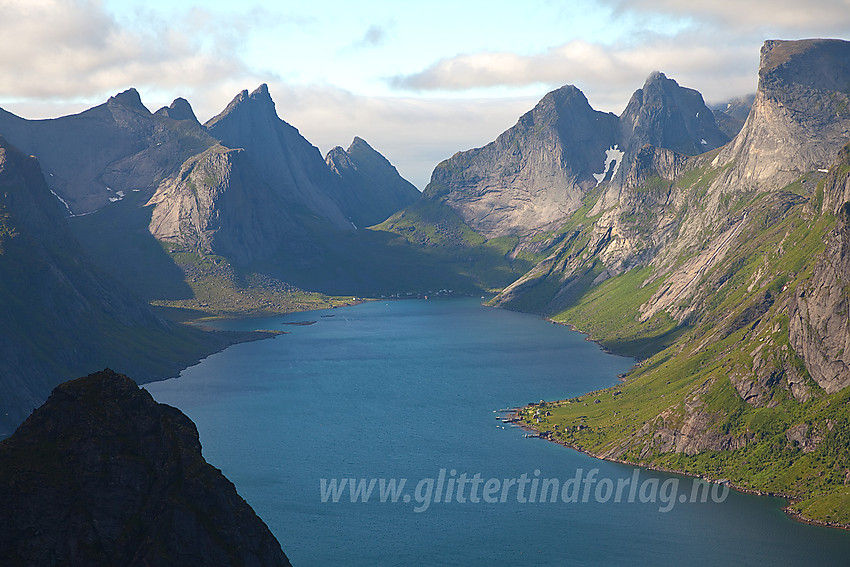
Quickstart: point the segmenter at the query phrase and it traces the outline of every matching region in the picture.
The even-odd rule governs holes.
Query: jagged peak
[[[699,95],[701,101],[703,96],[696,90],[686,87],[681,86],[676,80],[669,77],[663,72],[655,70],[649,74],[642,88],[637,90],[633,95],[638,97],[647,92],[658,91],[664,92],[665,91],[680,90],[684,92],[695,93]]]
[[[142,111],[149,114],[150,112],[142,103],[140,95],[136,89],[132,87],[111,97],[108,102],[117,102],[127,107]]]
[[[358,136],[355,136],[352,141],[347,151],[350,152],[359,148],[366,149],[373,151],[376,151],[364,139]]]
[[[267,83],[261,83],[255,90],[251,92],[250,97],[253,99],[267,98],[271,102],[271,97],[269,91]]]
[[[276,117],[275,105],[270,95],[267,84],[263,83],[249,94],[247,89],[243,90],[235,96],[222,112],[208,121],[205,126],[209,128],[229,115],[249,109],[252,111],[261,111],[270,112]]]
[[[328,152],[325,159],[326,163],[334,173],[341,175],[343,169],[357,169],[351,158],[350,154],[340,146],[336,146]]]
[[[163,107],[155,113],[157,115],[166,116],[174,120],[190,120],[197,123],[199,122],[189,102],[180,96],[173,101],[169,107]]]

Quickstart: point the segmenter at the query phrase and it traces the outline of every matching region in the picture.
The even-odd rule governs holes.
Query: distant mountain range
[[[133,293],[160,306],[187,307],[214,312],[257,312],[303,290],[366,296],[427,293],[442,289],[496,293],[492,305],[538,313],[585,331],[614,351],[642,359],[620,388],[552,406],[550,438],[607,458],[728,479],[743,488],[783,493],[806,499],[795,508],[806,516],[850,524],[848,448],[850,379],[848,296],[850,273],[845,257],[850,187],[850,43],[838,40],[767,41],[762,49],[758,92],[710,109],[698,93],[655,71],[619,116],[594,110],[579,89],[568,85],[551,92],[490,145],[457,153],[436,166],[422,195],[362,138],[322,154],[279,116],[266,86],[238,94],[223,112],[202,126],[183,98],[151,114],[132,88],[79,115],[32,122],[0,110],[0,132],[5,138],[0,272],[4,297],[21,297],[7,323],[12,364],[21,378],[3,385],[5,407],[27,408],[47,394],[44,386],[18,398],[27,367],[58,381],[81,367],[43,354],[67,351],[85,362],[88,350],[128,354],[141,345],[133,333],[184,333],[183,329],[153,314]],[[128,337],[126,346],[97,333]],[[62,311],[84,303],[77,315]],[[73,329],[94,329],[84,337]],[[116,334],[113,319],[125,326]]]

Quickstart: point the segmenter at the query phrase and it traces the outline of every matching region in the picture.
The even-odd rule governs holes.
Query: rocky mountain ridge
[[[364,225],[379,223],[397,209],[397,204],[409,204],[420,196],[378,152],[360,152],[369,165],[366,177],[341,177],[329,167],[316,148],[279,117],[265,83],[252,92],[241,91],[222,112],[201,126],[187,100],[181,98],[151,114],[132,88],[81,114],[49,120],[26,120],[0,110],[0,133],[26,152],[41,158],[50,187],[72,217],[88,214],[127,199],[151,209],[149,230],[156,239],[182,248],[227,256],[240,265],[272,257],[287,241],[305,240],[315,217],[327,231],[353,230],[357,220]]]
[[[339,146],[330,150],[324,159],[333,173],[339,177],[340,182],[346,189],[341,194],[342,205],[352,223],[359,227],[367,227],[380,223],[397,211],[417,201],[422,196],[416,187],[402,177],[390,162],[360,137],[355,137],[347,150]]]
[[[520,118],[517,124],[485,147],[459,153],[437,166],[424,193],[427,198],[437,199],[456,210],[470,227],[488,238],[517,234],[536,234],[558,228],[578,208],[592,189],[604,184],[610,193],[603,202],[617,202],[617,190],[625,184],[639,154],[646,144],[686,155],[694,155],[714,149],[726,143],[729,138],[717,128],[713,114],[697,91],[682,87],[661,73],[653,72],[642,88],[637,90],[620,116],[593,110],[583,93],[573,86],[565,86],[546,95],[535,108]]]

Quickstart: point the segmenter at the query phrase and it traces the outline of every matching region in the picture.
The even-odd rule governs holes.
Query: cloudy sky
[[[202,122],[218,113],[238,92],[267,82],[279,114],[324,152],[336,145],[346,146],[358,134],[389,158],[404,176],[423,189],[435,164],[456,152],[485,144],[512,125],[548,91],[568,83],[582,88],[594,108],[619,114],[652,70],[661,70],[681,84],[701,91],[709,104],[755,91],[759,47],[768,38],[832,37],[850,39],[850,0],[604,0],[370,1],[204,0],[0,0],[0,107],[26,118],[47,118],[82,111],[133,85],[152,112],[180,95],[189,99]]]

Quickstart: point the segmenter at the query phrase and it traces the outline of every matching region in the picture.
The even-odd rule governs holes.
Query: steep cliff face
[[[615,165],[605,156],[617,143],[617,120],[616,115],[594,111],[583,94],[575,86],[565,86],[546,95],[533,110],[522,116],[516,125],[485,147],[456,154],[436,167],[424,192],[426,197],[443,201],[455,210],[471,228],[488,238],[506,235],[538,231],[562,220],[580,206],[583,195],[600,181],[594,175],[610,175]]]
[[[410,183],[399,175],[395,167],[382,155],[376,151],[362,138],[355,137],[347,151],[338,146],[332,149],[326,157],[326,162],[333,173],[337,175],[343,188],[339,198],[343,209],[357,227],[371,226],[381,222],[397,211],[417,201],[421,196],[420,192]]]
[[[789,312],[789,334],[790,342],[797,354],[803,358],[806,368],[811,376],[823,390],[829,393],[840,391],[850,385],[850,301],[850,207],[847,190],[850,185],[850,146],[844,146],[838,161],[831,169],[824,185],[824,210],[838,215],[837,226],[827,236],[825,250],[814,267],[811,279],[798,288],[791,301]]]
[[[293,204],[284,195],[270,191],[247,159],[246,151],[241,149],[229,149],[217,144],[203,153],[188,159],[181,167],[179,172],[162,183],[148,203],[152,208],[149,230],[158,240],[172,244],[183,250],[225,256],[240,264],[266,259],[273,255],[287,239],[296,238],[300,225],[290,212]]]
[[[171,376],[184,365],[227,344],[224,338],[176,326],[155,315],[148,307],[110,277],[94,266],[72,236],[56,200],[50,193],[36,159],[24,155],[0,137],[0,295],[3,307],[0,311],[0,432],[8,433],[42,401],[56,384],[73,376],[110,364],[148,379]]]
[[[846,81],[850,74],[850,42],[814,39],[798,41],[766,41],[762,49],[759,76],[759,86],[751,112],[740,133],[717,157],[717,163],[735,164],[718,179],[718,183],[747,189],[766,190],[789,183],[805,172],[830,166],[837,150],[850,138],[850,90]]]
[[[5,565],[155,565],[159,566],[220,565],[289,566],[289,561],[270,531],[222,474],[203,459],[197,430],[192,422],[177,409],[159,404],[127,377],[107,370],[59,385],[44,404],[25,421],[12,437],[0,443],[0,515],[4,528],[0,536],[0,556]]]
[[[696,155],[715,149],[729,140],[718,128],[712,114],[697,91],[682,87],[661,73],[655,72],[649,76],[642,89],[636,91],[621,116],[594,111],[581,91],[572,86],[565,86],[547,95],[511,129],[485,147],[459,153],[437,166],[424,193],[426,198],[439,199],[456,210],[470,227],[489,238],[511,234],[522,235],[557,229],[582,203],[592,189],[602,185],[605,190],[595,209],[595,214],[618,204],[623,189],[635,181],[628,176],[650,165],[645,161],[650,153],[642,149],[648,145],[682,155]],[[670,172],[663,162],[681,161],[671,155],[652,158],[659,170]]]

